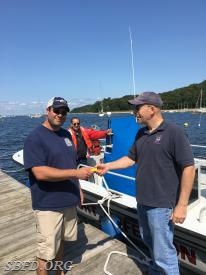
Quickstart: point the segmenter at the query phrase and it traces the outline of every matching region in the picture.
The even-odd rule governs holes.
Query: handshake
[[[93,173],[98,173],[98,168],[97,167],[93,167],[89,170]]]
[[[99,164],[96,165],[98,166],[90,168],[90,172],[93,173],[95,173],[101,176],[105,174],[109,169],[108,165],[103,163],[99,163]]]

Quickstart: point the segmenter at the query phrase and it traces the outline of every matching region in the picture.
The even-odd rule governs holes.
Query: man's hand
[[[109,170],[108,163],[106,164],[101,163],[96,165],[97,171],[96,173],[101,176],[103,175]]]
[[[184,221],[186,217],[187,211],[187,206],[185,205],[179,205],[177,204],[173,211],[172,216],[171,218],[173,223],[175,224],[176,223],[181,223],[181,225]]]
[[[93,173],[91,170],[91,167],[83,167],[81,168],[76,170],[77,175],[75,176],[79,179],[87,180]]]

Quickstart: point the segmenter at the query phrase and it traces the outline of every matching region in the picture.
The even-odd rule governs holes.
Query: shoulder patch
[[[68,147],[72,146],[72,143],[70,139],[68,138],[64,138],[64,140],[66,144]]]

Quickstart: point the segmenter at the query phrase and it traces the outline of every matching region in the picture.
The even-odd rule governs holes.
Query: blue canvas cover
[[[111,153],[105,153],[104,162],[110,162],[116,160],[121,157],[126,156],[128,153],[129,148],[130,148],[134,141],[135,136],[140,126],[136,122],[134,116],[129,115],[124,117],[117,117],[111,118],[111,123],[110,127],[112,128],[113,133],[113,147]],[[111,189],[116,190],[123,193],[134,196],[136,195],[135,181],[115,176],[116,175],[111,175],[107,173],[105,176],[106,181],[108,185]],[[114,172],[132,177],[135,177],[137,166],[133,166],[126,169],[116,170],[111,171]]]

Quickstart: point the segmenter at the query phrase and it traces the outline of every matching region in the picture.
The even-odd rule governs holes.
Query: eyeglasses
[[[72,123],[72,125],[76,126],[80,125],[79,121],[78,123]]]
[[[137,105],[135,106],[133,111],[136,112],[138,112],[140,109],[141,108],[144,106],[149,107],[151,107],[151,105],[143,104],[139,105]]]
[[[53,112],[58,115],[61,114],[62,116],[66,116],[67,115],[67,111],[65,110],[57,109],[53,109]]]

